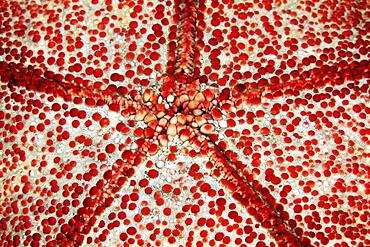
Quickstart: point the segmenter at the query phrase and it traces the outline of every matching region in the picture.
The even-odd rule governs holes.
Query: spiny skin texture
[[[1,80],[0,103],[0,125],[2,138],[0,144],[0,180],[4,186],[0,189],[0,246],[315,246],[369,246],[369,240],[369,128],[369,4],[365,1],[189,1],[104,1],[12,1],[0,3],[0,72]]]

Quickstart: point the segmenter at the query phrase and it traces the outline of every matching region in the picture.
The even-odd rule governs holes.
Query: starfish
[[[159,245],[190,246],[331,246],[368,245],[369,189],[369,118],[369,83],[368,41],[366,13],[369,7],[366,1],[350,3],[276,1],[248,2],[191,0],[159,2],[107,1],[102,5],[94,0],[89,3],[74,1],[46,1],[42,4],[17,2],[2,3],[0,15],[2,23],[0,56],[1,94],[0,126],[4,129],[0,148],[2,157],[0,178],[4,186],[0,192],[2,233],[1,245],[62,246],[96,245],[100,246]]]

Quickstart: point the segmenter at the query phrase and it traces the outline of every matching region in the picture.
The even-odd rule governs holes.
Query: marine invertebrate
[[[46,1],[42,4],[18,2],[1,3],[1,69],[2,94],[1,125],[3,129],[1,179],[4,184],[1,194],[2,244],[27,245],[123,245],[254,245],[258,246],[367,245],[368,223],[368,126],[369,74],[366,2],[294,1],[255,1],[249,4],[230,1],[100,1]]]

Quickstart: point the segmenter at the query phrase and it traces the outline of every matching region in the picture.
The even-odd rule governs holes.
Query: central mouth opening
[[[181,113],[185,110],[184,109],[182,105],[181,103],[177,108],[176,114],[177,113]]]

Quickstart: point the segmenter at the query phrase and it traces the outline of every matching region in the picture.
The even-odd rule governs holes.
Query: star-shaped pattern
[[[104,1],[1,2],[1,43],[0,54],[1,96],[0,125],[2,129],[1,154],[1,245],[44,246],[169,246],[369,246],[369,181],[369,80],[367,19],[368,3],[359,1],[353,3],[324,1],[245,1]]]

